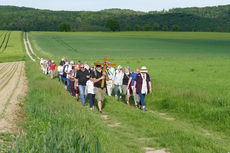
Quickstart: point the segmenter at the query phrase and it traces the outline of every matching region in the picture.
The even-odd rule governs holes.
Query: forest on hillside
[[[30,8],[23,7],[7,6],[0,6],[0,29],[5,30],[13,30],[36,31],[58,31],[60,24],[65,23],[70,24],[70,31],[108,31],[109,29],[105,27],[107,20],[112,19],[118,21],[120,31],[129,31],[134,30],[139,31],[143,30],[148,31],[206,31],[230,32],[230,5],[226,5],[224,6],[209,7],[199,8],[179,8],[171,9],[167,11],[159,11],[143,12],[130,10],[114,9],[110,9],[93,12],[94,11],[60,11],[42,10]]]

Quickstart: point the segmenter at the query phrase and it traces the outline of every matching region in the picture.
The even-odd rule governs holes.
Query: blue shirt
[[[132,86],[134,86],[134,82],[137,74],[134,72],[132,72],[130,76],[132,78],[131,85]]]

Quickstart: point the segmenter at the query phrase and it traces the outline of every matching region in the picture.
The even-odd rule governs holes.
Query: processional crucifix
[[[114,63],[109,63],[107,60],[107,56],[105,56],[104,61],[104,63],[99,63],[95,62],[94,64],[96,65],[100,65],[103,66],[103,72],[107,72],[105,71],[108,70],[108,66],[116,66],[116,64]],[[103,79],[101,84],[101,88],[105,87],[104,86],[104,79]],[[105,77],[104,73],[103,76]],[[108,71],[107,73],[109,73]]]

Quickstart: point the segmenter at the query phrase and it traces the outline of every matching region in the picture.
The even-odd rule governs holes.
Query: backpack
[[[66,79],[67,73],[65,71],[67,65],[64,65],[63,70],[63,77],[65,77]]]

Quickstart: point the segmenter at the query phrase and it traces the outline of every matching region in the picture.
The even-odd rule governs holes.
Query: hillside
[[[23,7],[7,6],[0,6],[0,29],[16,30],[37,31],[57,31],[60,23],[66,22],[70,24],[73,31],[106,31],[105,24],[108,19],[113,18],[119,21],[121,27],[121,31],[123,31],[127,25],[130,25],[132,30],[136,30],[134,28],[136,24],[140,25],[142,31],[144,24],[150,24],[153,31],[153,25],[159,25],[158,30],[163,30],[163,26],[167,25],[171,31],[173,25],[179,25],[179,31],[209,31],[228,32],[230,29],[230,21],[229,17],[230,11],[230,4],[225,6],[212,7],[198,8],[184,8],[172,9],[168,11],[155,11],[144,13],[146,12],[139,12],[131,10],[111,9],[104,10],[95,12],[85,11],[60,11],[42,10],[30,8]]]

